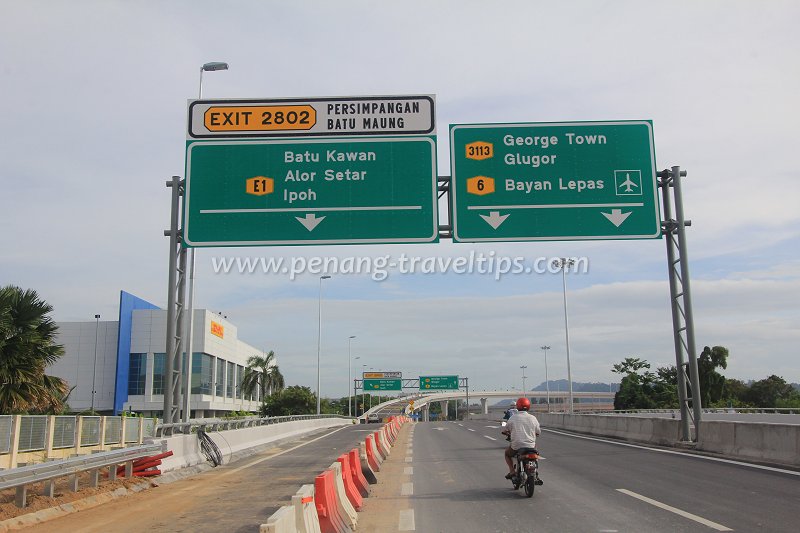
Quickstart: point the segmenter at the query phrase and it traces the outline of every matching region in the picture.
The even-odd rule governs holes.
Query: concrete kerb
[[[286,439],[300,436],[317,430],[353,424],[351,420],[338,418],[323,418],[317,419],[296,421],[216,432],[206,433],[222,452],[225,463],[255,454],[267,446]],[[199,440],[196,434],[176,435],[162,439],[155,439],[156,441],[167,440],[167,449],[173,451],[173,456],[163,460],[161,469],[163,473],[200,464],[207,461],[200,448]]]
[[[759,423],[732,421],[703,421],[698,441],[693,444],[695,450],[686,450],[741,460],[796,468],[800,466],[800,426],[789,424]],[[537,415],[544,427],[564,430],[601,437],[606,437],[672,448],[684,446],[680,441],[680,421],[676,419],[603,415],[577,415],[541,413]]]

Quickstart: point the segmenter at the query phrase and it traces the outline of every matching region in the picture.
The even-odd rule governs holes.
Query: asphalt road
[[[93,508],[26,529],[30,533],[55,531],[132,533],[145,532],[200,532],[253,533],[281,506],[289,504],[291,497],[304,484],[314,484],[314,478],[333,463],[338,456],[358,446],[368,433],[380,429],[378,424],[347,426],[337,430],[326,429],[276,445],[260,453],[182,480],[160,486]]]
[[[413,493],[410,497],[416,531],[429,532],[674,532],[741,531],[796,532],[800,523],[800,475],[795,472],[767,470],[732,462],[721,462],[697,456],[621,444],[545,430],[537,446],[544,459],[540,461],[540,473],[544,482],[531,499],[525,498],[523,490],[515,491],[504,477],[506,470],[502,455],[506,442],[500,434],[499,422],[476,421],[463,423],[441,422],[416,424],[413,440]]]

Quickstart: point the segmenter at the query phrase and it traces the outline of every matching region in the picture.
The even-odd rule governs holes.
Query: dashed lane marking
[[[493,437],[486,435],[482,435],[486,438],[491,440],[496,441],[497,439]]]
[[[408,482],[402,484],[401,489],[401,496],[409,496],[413,495],[413,483],[409,482]]]
[[[413,475],[413,467],[405,467],[404,470],[404,475]]]
[[[623,489],[616,489],[617,491],[652,505],[697,522],[718,531],[733,531],[733,530],[725,526],[704,518],[649,498],[629,490]]]
[[[401,510],[399,513],[399,524],[398,531],[415,531],[414,509],[409,509],[407,510]]]

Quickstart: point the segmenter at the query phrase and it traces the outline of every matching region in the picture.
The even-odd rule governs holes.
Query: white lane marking
[[[401,496],[408,496],[413,495],[413,483],[411,482],[406,482],[408,483],[403,483],[401,487]]]
[[[652,505],[679,515],[709,527],[718,531],[733,531],[733,530],[725,526],[701,517],[649,498],[634,492],[624,489],[616,489],[617,491]]]
[[[475,432],[476,430],[470,428],[466,428],[469,430],[467,431]]]
[[[500,427],[501,426],[488,425],[486,426],[484,427],[486,427],[495,429]]]
[[[463,427],[463,424],[459,423],[458,425],[462,427]]]
[[[676,455],[687,457],[736,465],[746,467],[793,475],[800,476],[800,471],[795,471],[766,466],[742,462],[734,460],[706,456],[671,450],[655,448],[645,446],[619,442],[593,437],[573,434],[550,429],[542,429],[545,431],[571,437],[595,441],[622,446],[646,450],[654,452]]]
[[[434,427],[433,429],[435,430],[442,431],[447,429],[448,428],[440,427]]]
[[[408,510],[403,510],[399,512],[399,524],[398,531],[415,531],[414,510],[409,508]]]
[[[229,475],[257,464],[292,451],[303,446],[310,444],[333,434],[343,429],[347,426],[344,426],[312,440],[305,442],[293,447],[263,458],[258,459],[237,468],[221,473],[220,477]]]
[[[412,456],[408,456],[406,457],[405,458],[405,462],[412,462]]]
[[[497,439],[487,435],[484,435],[484,437],[491,440],[496,441]]]
[[[413,475],[413,467],[404,467],[404,475]]]

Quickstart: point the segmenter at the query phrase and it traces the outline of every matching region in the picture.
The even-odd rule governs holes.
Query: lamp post
[[[352,339],[356,338],[356,336],[349,336],[348,341],[348,380],[347,384],[348,396],[348,416],[352,416],[351,403],[351,396],[349,386],[350,382],[352,378],[351,369],[351,347]]]
[[[573,259],[561,258],[553,261],[553,265],[558,267],[562,271],[563,293],[564,309],[565,331],[566,349],[567,365],[569,389],[569,413],[573,415],[573,410],[574,406],[573,401],[573,388],[571,376],[570,357],[569,329],[568,320],[567,294],[566,277],[566,270],[576,262]]]
[[[190,413],[191,376],[193,339],[194,284],[195,270],[195,248],[189,248],[187,257],[188,267],[188,291],[186,307],[186,313],[187,313],[185,330],[187,335],[186,344],[186,362],[183,386],[183,411],[182,422],[188,422]],[[202,98],[203,71],[209,71],[228,70],[229,64],[222,62],[209,62],[201,66],[200,70],[198,100]]]
[[[99,323],[100,315],[96,313],[94,316],[96,320],[96,329],[94,353],[93,377],[92,381],[91,402],[91,406],[90,410],[92,414],[94,414],[95,398],[96,390],[96,377],[97,359],[98,341]]]
[[[547,404],[548,412],[550,412],[550,393],[549,384],[548,371],[547,356],[547,352],[550,348],[550,346],[541,346],[541,348],[544,352],[545,370],[546,387],[547,395]]]
[[[362,416],[366,410],[366,400],[364,382],[363,376],[367,366],[366,364],[362,364]]]
[[[321,341],[321,315],[322,293],[322,281],[332,277],[328,275],[324,275],[319,277],[319,287],[318,310],[318,342],[317,365],[317,383],[316,414],[321,415],[321,401],[320,388],[321,384],[320,377],[320,363]]]
[[[525,369],[527,369],[527,365],[523,365],[519,367],[522,369],[522,376],[523,388],[522,386],[523,392],[523,396],[527,396],[526,391],[526,382]]]

